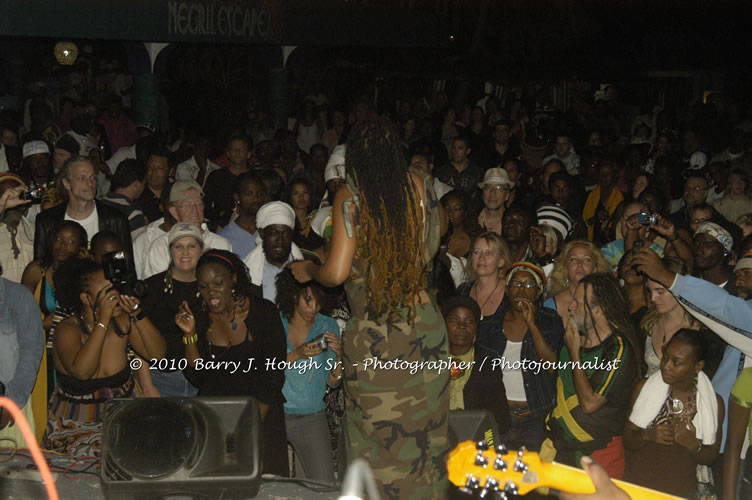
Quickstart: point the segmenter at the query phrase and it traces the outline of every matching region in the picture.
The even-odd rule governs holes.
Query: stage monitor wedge
[[[251,397],[197,397],[193,398],[155,398],[117,399],[106,402],[103,418],[103,437],[100,479],[105,497],[111,500],[145,499],[178,496],[231,499],[255,497],[260,487],[262,463],[261,421],[257,402]]]

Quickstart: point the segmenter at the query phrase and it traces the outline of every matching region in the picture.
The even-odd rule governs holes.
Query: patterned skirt
[[[101,388],[91,393],[83,395],[72,394],[65,391],[58,385],[55,389],[50,400],[48,421],[43,441],[43,448],[74,457],[97,456],[101,455],[102,439],[102,426],[101,417],[104,403],[110,399],[134,397],[142,397],[142,392],[140,387],[130,375],[127,381],[121,385]]]

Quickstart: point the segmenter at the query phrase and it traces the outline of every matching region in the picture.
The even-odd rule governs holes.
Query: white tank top
[[[504,362],[503,367],[503,379],[508,401],[516,401],[523,402],[527,401],[521,367],[521,352],[522,342],[513,342],[507,341],[503,357]]]

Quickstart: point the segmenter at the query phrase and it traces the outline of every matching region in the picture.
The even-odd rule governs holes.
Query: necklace
[[[492,291],[488,296],[481,306],[480,305],[481,315],[480,320],[482,321],[484,318],[483,309],[487,303],[493,295],[501,282],[501,279],[498,279],[496,285]],[[479,300],[479,294],[478,290],[477,281],[474,285],[476,290],[476,302],[478,298]]]
[[[228,346],[217,346],[210,341],[208,342],[210,353],[212,359],[218,358],[212,351],[214,347],[224,347],[223,352],[218,356],[220,358],[224,356],[230,348],[234,346],[232,336],[231,334],[228,338]],[[237,308],[241,306],[244,300],[241,298],[235,305],[233,309],[232,317],[230,321],[231,330],[234,332],[238,329],[238,324],[235,320]],[[214,319],[210,317],[210,326],[207,332],[207,339],[209,332],[213,329]]]
[[[669,409],[673,414],[677,415],[682,413],[684,409],[684,404],[682,400],[678,398],[673,398],[673,389],[672,389],[669,396],[670,402],[670,407]]]

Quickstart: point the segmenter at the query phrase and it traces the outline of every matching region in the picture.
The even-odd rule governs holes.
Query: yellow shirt
[[[464,410],[464,401],[463,390],[471,374],[472,368],[468,368],[458,377],[452,377],[450,380],[450,410]],[[473,361],[474,355],[474,348],[471,348],[468,352],[462,355],[453,355],[451,359],[463,362],[467,365],[469,362]]]

